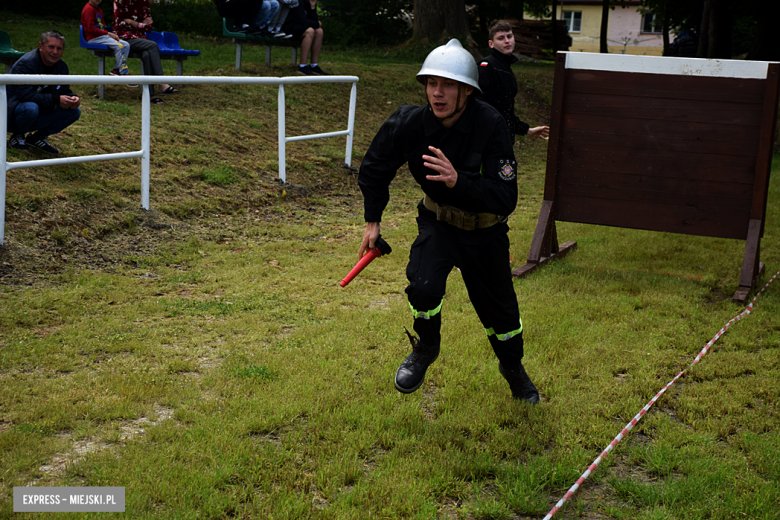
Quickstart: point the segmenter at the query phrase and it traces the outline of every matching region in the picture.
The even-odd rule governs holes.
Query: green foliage
[[[222,18],[218,15],[215,4],[210,0],[177,0],[170,2],[160,2],[152,5],[152,11],[155,23],[155,28],[160,31],[168,31],[183,34],[218,37],[222,37]]]
[[[401,42],[411,36],[410,15],[413,10],[412,2],[405,0],[367,0],[359,2],[352,0],[328,0],[319,6],[321,20],[326,33],[326,42],[335,42],[343,44],[389,44]]]
[[[86,4],[88,0],[41,0],[37,2],[8,1],[3,3],[3,9],[13,12],[34,15],[40,15],[43,13],[51,18],[80,19],[80,15],[83,8]],[[109,2],[109,8],[102,7],[108,20],[112,15],[112,8]],[[47,29],[43,28],[41,32]]]

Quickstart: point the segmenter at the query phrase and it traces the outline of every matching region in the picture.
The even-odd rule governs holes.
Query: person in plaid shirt
[[[149,0],[114,0],[114,31],[122,39],[129,43],[131,51],[140,54],[145,75],[163,75],[163,70],[159,50],[156,43],[147,39],[145,35],[153,29],[153,22],[149,5]],[[160,84],[159,88],[162,94],[178,94],[178,90],[168,84]],[[154,86],[150,84],[149,89],[152,103],[163,104],[162,100],[154,95]]]

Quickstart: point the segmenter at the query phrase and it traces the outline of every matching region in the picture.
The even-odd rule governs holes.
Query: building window
[[[656,21],[656,14],[643,14],[642,23],[642,33],[662,33],[662,27],[660,21]]]
[[[569,32],[579,33],[581,30],[582,11],[562,11],[562,19],[566,24]]]

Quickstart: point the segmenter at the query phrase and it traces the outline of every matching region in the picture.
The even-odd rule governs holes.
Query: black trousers
[[[130,46],[131,52],[137,53],[141,55],[141,59],[144,75],[163,75],[163,68],[161,62],[160,54],[158,45],[153,41],[141,38],[127,40]],[[154,96],[154,85],[148,84],[150,96]]]
[[[495,353],[504,366],[512,367],[523,358],[522,326],[519,314],[517,299],[512,280],[509,253],[508,227],[503,222],[485,229],[466,231],[436,220],[432,213],[422,209],[417,220],[419,233],[411,248],[406,274],[409,282],[406,292],[415,317],[414,328],[424,345],[440,345],[441,308],[446,289],[446,281],[453,267],[459,268],[472,303],[482,324],[485,328]]]

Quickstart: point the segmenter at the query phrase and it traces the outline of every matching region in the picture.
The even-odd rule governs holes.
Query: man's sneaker
[[[512,393],[512,397],[516,399],[522,399],[531,404],[538,404],[540,399],[538,391],[527,374],[521,362],[518,362],[518,366],[512,370],[506,369],[499,361],[499,371],[509,384]]]
[[[311,67],[311,71],[316,75],[330,75],[330,74],[321,69],[318,65]]]
[[[8,146],[15,149],[22,150],[27,150],[27,147],[24,135],[22,134],[13,134],[11,138],[8,142]]]
[[[288,37],[286,34],[286,33],[278,31],[272,31],[271,33],[274,38],[284,38]]]
[[[394,385],[397,390],[403,393],[411,393],[417,390],[423,383],[427,369],[437,358],[440,352],[440,345],[428,346],[422,345],[418,338],[410,334],[406,329],[406,333],[411,343],[413,351],[401,364],[395,376]]]
[[[312,70],[312,68],[308,65],[304,65],[306,66],[299,66],[297,71],[299,74],[311,76],[316,75]]]
[[[31,134],[27,136],[26,141],[29,146],[32,146],[48,154],[55,155],[59,154],[59,151],[47,142],[47,138],[42,136],[36,132],[35,134]]]
[[[119,69],[115,68],[108,74],[111,76],[117,76],[121,75]]]

